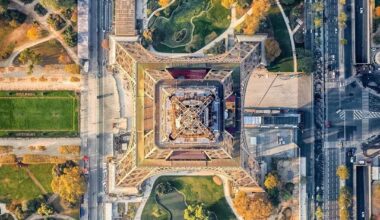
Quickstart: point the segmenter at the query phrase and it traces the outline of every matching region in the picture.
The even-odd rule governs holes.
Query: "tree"
[[[157,186],[156,191],[159,195],[167,194],[173,191],[174,189],[171,184],[171,183],[167,181],[168,182],[165,182],[161,183]]]
[[[233,201],[234,207],[240,216],[241,215],[245,220],[258,219],[266,219],[271,215],[273,208],[269,201],[267,200],[266,195],[262,193],[260,194],[256,194],[254,198],[249,198],[245,192],[239,191],[236,195]]]
[[[261,20],[265,17],[271,6],[270,1],[268,0],[255,0],[252,5],[252,14],[246,17],[245,21],[242,28],[244,33],[248,35],[253,35],[257,30],[260,24]]]
[[[158,0],[158,4],[162,7],[163,7],[167,6],[170,2],[170,0]]]
[[[74,12],[72,12],[70,20],[74,23],[76,23],[78,19],[78,12],[76,8],[75,10],[72,11]]]
[[[76,167],[69,168],[65,168],[62,175],[58,175],[54,176],[51,185],[53,192],[59,194],[62,198],[70,203],[74,204],[77,203],[81,196],[85,193],[86,189],[84,177],[82,175],[79,166],[74,166]]]
[[[152,37],[153,31],[149,29],[145,29],[147,30],[144,30],[143,35],[144,40],[148,42],[149,43],[153,42],[152,41]]]
[[[26,49],[20,53],[19,58],[18,57],[19,61],[23,64],[27,64],[28,62],[28,74],[32,74],[33,72],[34,65],[40,63],[41,61],[41,55],[37,53],[29,48]]]
[[[347,44],[347,39],[342,38],[341,40],[340,38],[340,44],[345,45]]]
[[[248,15],[245,20],[243,27],[243,33],[247,35],[251,35],[255,34],[260,24],[260,19],[259,21],[258,17],[253,14],[252,15]]]
[[[323,11],[324,10],[324,6],[322,1],[321,1],[314,3],[312,6],[312,7],[314,11],[319,13]]]
[[[236,210],[241,216],[245,216],[249,206],[250,200],[245,192],[241,191],[239,191],[235,196],[235,197],[233,201],[234,206]]]
[[[295,3],[295,0],[281,0],[281,4],[282,3],[286,5],[291,5]]]
[[[35,40],[41,37],[42,34],[40,29],[37,25],[33,25],[28,29],[27,33],[27,37],[31,40]]]
[[[38,208],[37,212],[39,215],[46,216],[52,215],[54,213],[54,209],[49,205],[45,203],[42,203],[40,207]]]
[[[208,220],[209,218],[209,212],[202,202],[199,204],[188,205],[186,209],[184,211],[184,219],[187,220]]]
[[[346,0],[339,0],[339,4],[344,5],[346,4]]]
[[[249,207],[249,211],[247,212],[248,216],[244,219],[268,219],[270,216],[273,210],[273,208],[271,204],[264,195],[259,195],[261,196],[256,196],[256,197],[252,199]]]
[[[377,6],[375,9],[375,16],[378,17],[380,16],[380,6]]]
[[[319,206],[318,206],[315,212],[316,219],[319,220],[323,220],[323,211],[321,207]]]
[[[65,72],[67,72],[71,74],[80,74],[80,66],[77,64],[66,64],[64,68]]]
[[[269,173],[266,177],[264,183],[265,188],[269,189],[270,190],[277,188],[279,184],[280,183],[277,175],[273,173]]]
[[[228,9],[235,3],[236,3],[236,0],[222,0],[221,3],[222,6]]]
[[[9,2],[9,0],[0,0],[0,14],[2,14],[6,12],[8,8]]]
[[[347,15],[344,11],[341,11],[339,14],[338,18],[339,26],[343,28],[344,28],[346,27]]]
[[[339,212],[339,216],[341,220],[347,220],[351,217],[349,215],[349,211],[348,211],[351,205],[352,201],[352,197],[350,192],[347,187],[342,187],[340,190],[338,200]]]
[[[2,47],[0,50],[0,59],[7,59],[12,53],[15,47],[15,43],[11,42],[13,43],[8,44],[4,49]]]
[[[271,38],[265,40],[265,47],[266,57],[267,61],[271,62],[275,60],[281,53],[281,50],[279,44],[275,39]]]
[[[243,8],[250,6],[252,4],[252,0],[237,0],[238,5]]]
[[[310,56],[306,56],[300,59],[299,60],[298,67],[300,71],[304,72],[305,74],[309,74],[313,72],[315,69],[316,63],[314,59]]]
[[[58,58],[58,62],[61,64],[67,64],[71,62],[71,58],[65,53],[61,53],[63,54],[60,54]]]
[[[75,6],[76,4],[76,0],[40,0],[41,4],[54,10],[57,10],[71,8]]]
[[[337,177],[338,176],[340,180],[347,180],[349,177],[349,172],[348,168],[344,165],[341,165],[337,168],[336,173]]]
[[[322,25],[322,19],[319,17],[315,17],[314,20],[314,24],[315,28],[320,28]]]
[[[75,31],[74,30],[72,26],[70,24],[70,26],[66,28],[66,29],[63,33],[63,37],[67,45],[71,47],[75,47],[77,44],[77,32]]]

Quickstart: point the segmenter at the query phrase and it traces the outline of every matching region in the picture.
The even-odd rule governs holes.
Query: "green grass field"
[[[288,31],[285,23],[283,19],[280,11],[277,6],[273,6],[268,13],[268,17],[271,23],[273,31],[274,37],[278,42],[280,46],[281,50],[281,55],[271,63],[268,68],[269,71],[278,72],[293,72],[292,53],[291,44]]]
[[[208,207],[210,211],[214,212],[219,220],[229,220],[236,219],[224,196],[223,186],[216,185],[213,180],[211,176],[203,177],[181,176],[162,176],[154,183],[154,187],[158,185],[159,183],[169,181],[174,187],[185,195],[187,204],[198,203],[204,203]],[[163,218],[155,218],[152,214],[153,207],[157,205],[154,198],[154,193],[151,194],[144,208],[142,216],[142,220],[158,220]]]
[[[0,129],[2,132],[0,135],[6,136],[4,135],[16,136],[21,133],[33,133],[37,136],[51,136],[72,135],[78,132],[78,98],[74,92],[66,91],[59,92],[26,92],[26,95],[21,92],[0,92]]]
[[[162,52],[192,52],[201,48],[206,44],[216,38],[220,34],[227,29],[230,23],[230,11],[222,6],[221,7],[220,0],[194,0],[190,1],[182,0],[178,0],[165,10],[149,24],[150,29],[154,30],[153,35],[153,45],[156,50]]]
[[[11,165],[4,165],[0,167],[0,201],[8,202],[11,200],[19,200],[17,201],[25,200],[29,200],[37,197],[44,193],[38,188],[27,174],[24,168],[19,168],[15,166]],[[52,179],[52,164],[41,164],[37,165],[33,165],[28,167],[36,177],[47,191],[51,192],[50,182]]]
[[[45,190],[49,193],[52,193],[51,183],[53,178],[52,174],[52,170],[54,166],[54,164],[34,164],[28,166],[29,170],[33,173],[36,178],[41,184]]]
[[[160,203],[170,211],[172,215],[172,219],[180,220],[183,219],[183,213],[186,208],[186,204],[185,204],[183,195],[182,195],[176,191],[173,191],[173,192],[160,196],[159,195]]]

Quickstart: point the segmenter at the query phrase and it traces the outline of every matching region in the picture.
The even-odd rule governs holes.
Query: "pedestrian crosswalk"
[[[342,111],[338,111],[337,113],[340,119],[344,120],[346,119],[346,115],[348,112],[352,112],[353,114],[353,118],[354,120],[358,120],[371,119],[380,118],[380,112],[363,111],[361,110],[340,110]]]

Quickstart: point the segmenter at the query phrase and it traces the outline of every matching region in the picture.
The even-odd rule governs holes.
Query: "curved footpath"
[[[156,180],[161,176],[211,176],[215,175],[215,174],[207,172],[203,172],[203,171],[199,172],[184,171],[180,172],[174,172],[166,173],[163,175],[157,175],[150,178],[146,181],[145,190],[143,193],[142,200],[141,198],[141,203],[136,213],[134,220],[140,220],[142,215],[143,210],[153,188],[153,186]],[[220,177],[223,181],[223,187],[225,198],[231,209],[237,218],[239,220],[243,220],[243,219],[237,212],[234,208],[233,203],[230,192],[228,186],[228,180],[226,177],[219,175],[216,176]]]

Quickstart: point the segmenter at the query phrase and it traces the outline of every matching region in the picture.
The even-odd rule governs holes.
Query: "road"
[[[355,47],[356,63],[364,63],[364,64],[369,62],[369,41],[368,16],[368,7],[369,1],[357,0],[355,0]]]
[[[104,83],[106,76],[105,66],[106,62],[105,57],[107,57],[104,50],[100,45],[105,36],[106,32],[110,30],[111,22],[112,22],[110,13],[113,2],[108,1],[91,1],[89,5],[89,73],[85,75],[87,87],[86,96],[87,94],[87,134],[84,135],[86,139],[85,143],[87,147],[83,153],[89,157],[89,168],[88,189],[86,194],[84,203],[82,207],[83,211],[82,219],[100,220],[104,219],[103,214],[103,206],[102,199],[104,195],[104,186],[103,186],[105,170],[104,163],[104,153],[105,145],[112,146],[112,135],[109,131],[105,133],[105,119],[104,114],[107,98]]]
[[[368,173],[368,167],[366,166],[357,166],[356,171],[357,169],[356,176],[356,195],[357,201],[356,199],[357,210],[357,214],[356,219],[360,220],[363,219],[368,219],[369,208],[368,208],[370,204],[368,204],[369,199],[368,196],[369,195],[368,190],[368,184],[369,180]]]

